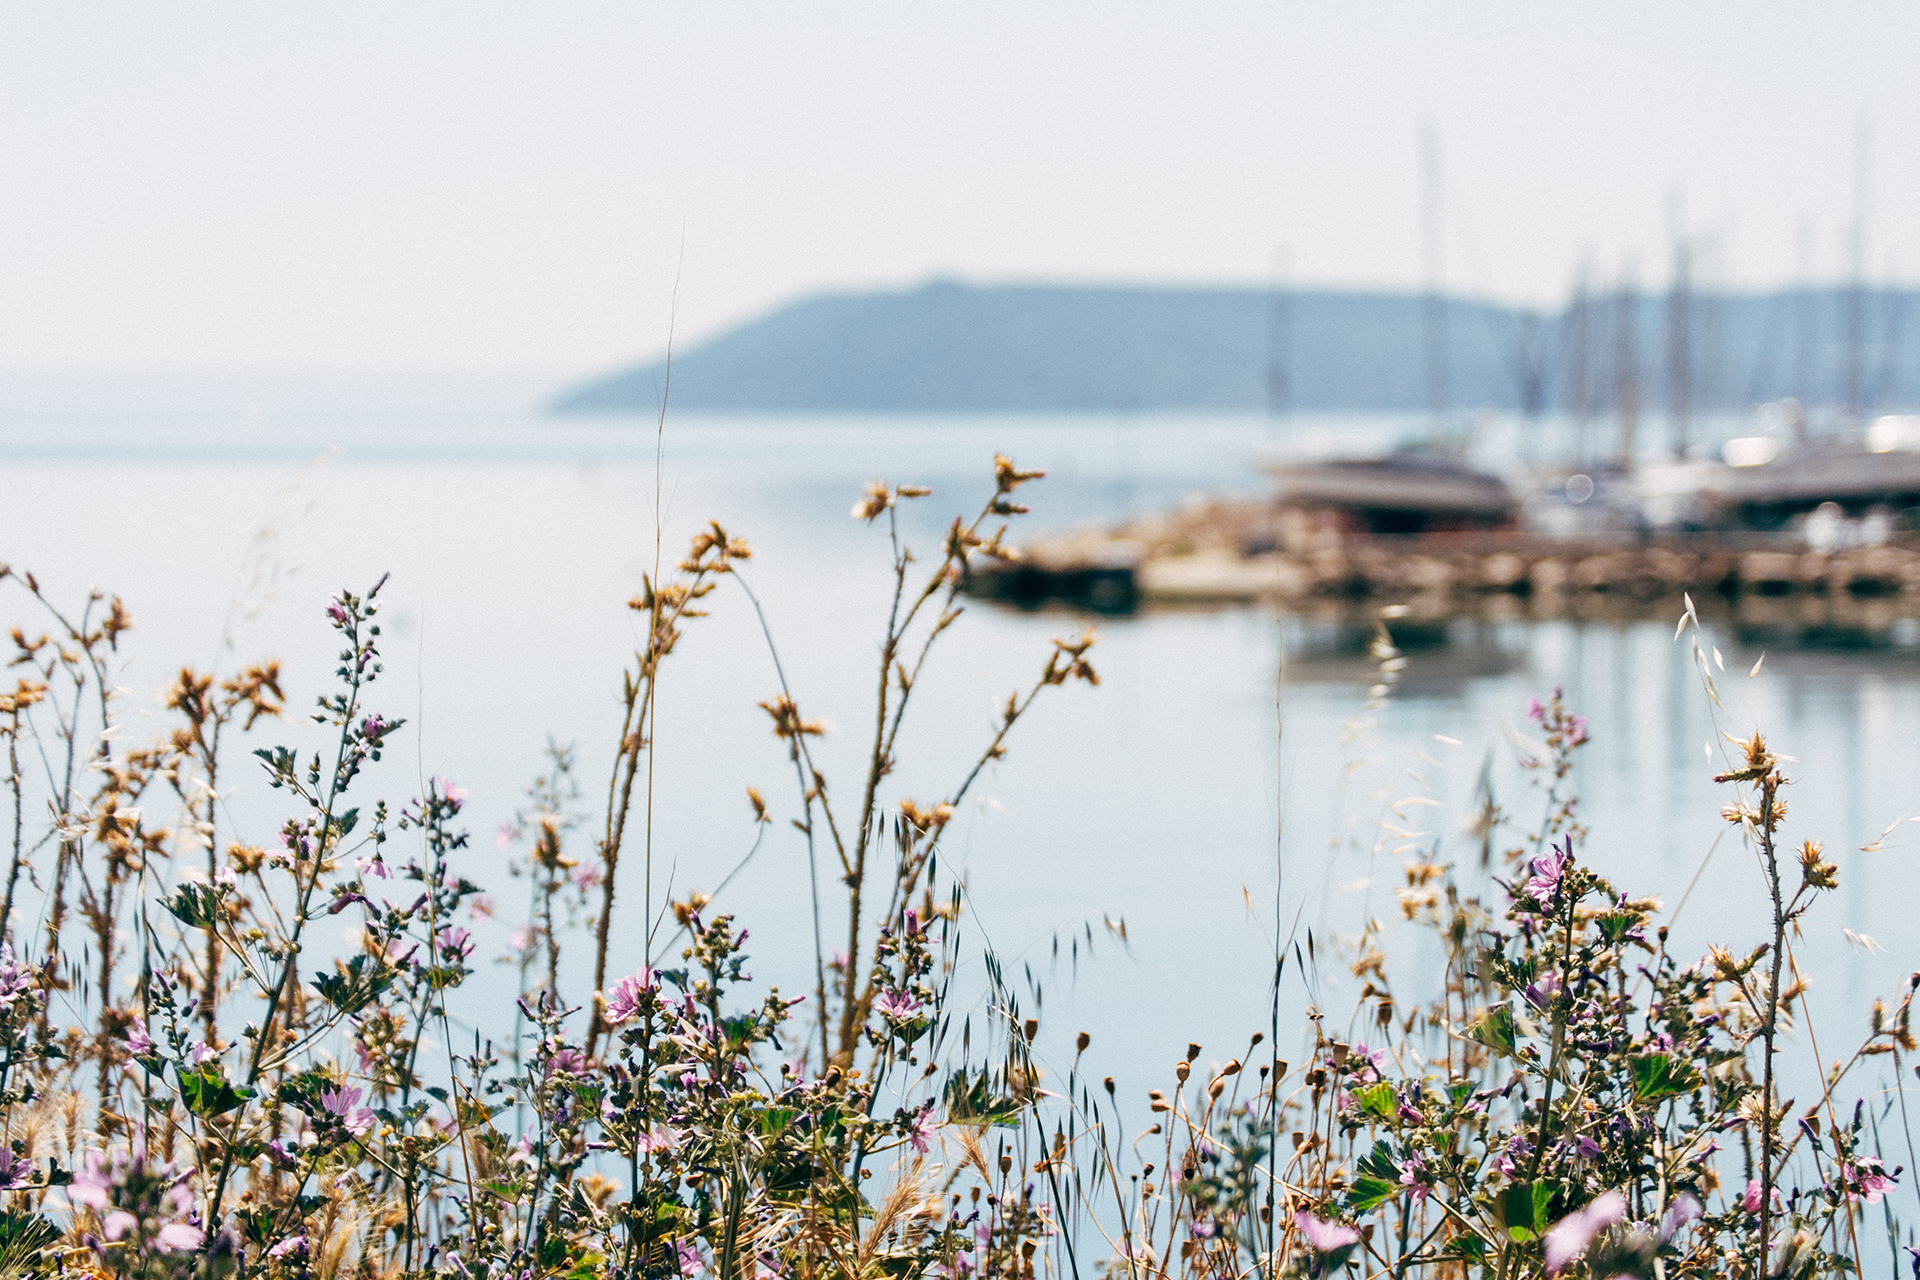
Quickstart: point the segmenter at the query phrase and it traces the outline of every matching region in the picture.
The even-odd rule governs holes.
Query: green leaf
[[[1548,1204],[1552,1196],[1552,1187],[1547,1184],[1514,1183],[1502,1188],[1496,1196],[1493,1206],[1495,1219],[1515,1241],[1526,1242],[1535,1239],[1544,1231]]]
[[[1353,1096],[1363,1110],[1388,1121],[1393,1119],[1397,1111],[1392,1086],[1386,1082],[1380,1082],[1364,1089],[1355,1091]]]
[[[1371,1176],[1363,1176],[1357,1179],[1348,1195],[1346,1207],[1351,1214],[1365,1213],[1398,1196],[1404,1188],[1397,1182]]]
[[[1516,1030],[1512,1010],[1504,1004],[1487,1008],[1467,1029],[1467,1036],[1501,1054],[1513,1057],[1516,1047]]]
[[[180,884],[172,896],[162,901],[169,912],[186,925],[197,928],[209,928],[219,917],[220,893],[211,886],[190,882]]]
[[[1701,1078],[1689,1065],[1679,1062],[1668,1054],[1658,1053],[1634,1060],[1635,1097],[1645,1100],[1658,1100],[1686,1093],[1697,1087]]]
[[[317,974],[313,980],[314,986],[326,1000],[344,1014],[350,1014],[368,1005],[393,983],[393,974],[374,966],[371,957],[363,953],[344,963],[335,961],[335,974]]]
[[[232,1085],[216,1065],[211,1064],[189,1071],[178,1071],[183,1098],[190,1111],[203,1118],[213,1118],[235,1109],[254,1096],[254,1090]]]

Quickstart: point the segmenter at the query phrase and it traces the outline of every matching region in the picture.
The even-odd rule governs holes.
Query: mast
[[[1430,121],[1423,124],[1421,141],[1425,295],[1423,308],[1427,396],[1434,432],[1438,434],[1448,403],[1447,307],[1443,292],[1441,177],[1439,149],[1435,129]]]
[[[1666,325],[1666,375],[1672,452],[1676,459],[1684,459],[1687,452],[1692,402],[1692,315],[1690,247],[1681,221],[1679,195],[1673,197],[1673,275],[1667,304]]]
[[[1576,278],[1563,332],[1565,375],[1562,404],[1574,421],[1573,466],[1584,467],[1587,463],[1589,426],[1593,407],[1593,330],[1588,281],[1588,267],[1584,262]]]
[[[1903,325],[1904,299],[1900,291],[1897,260],[1890,255],[1887,266],[1886,283],[1882,293],[1881,324],[1881,361],[1876,400],[1883,409],[1896,412],[1903,402],[1900,385],[1899,350]]]
[[[1619,421],[1618,464],[1622,469],[1630,469],[1633,464],[1635,441],[1641,404],[1636,328],[1638,297],[1631,265],[1623,269],[1614,299],[1614,399]]]
[[[1803,215],[1798,225],[1797,244],[1797,287],[1794,300],[1794,343],[1791,396],[1798,405],[1791,424],[1797,442],[1805,441],[1807,416],[1815,394],[1814,373],[1817,313],[1813,278],[1814,232],[1811,220]]]
[[[1293,299],[1290,284],[1290,253],[1285,245],[1276,248],[1274,256],[1274,272],[1267,314],[1267,342],[1265,375],[1266,403],[1270,429],[1276,429],[1289,412],[1291,395],[1290,372],[1292,339]]]
[[[1865,292],[1866,216],[1870,135],[1868,118],[1864,110],[1857,117],[1855,147],[1855,184],[1853,218],[1850,239],[1850,275],[1845,316],[1846,342],[1846,408],[1849,419],[1857,425],[1867,412],[1864,381],[1866,306]]]

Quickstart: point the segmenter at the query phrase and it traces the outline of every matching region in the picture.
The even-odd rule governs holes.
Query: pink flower
[[[369,1108],[359,1105],[363,1094],[362,1089],[337,1087],[321,1091],[318,1100],[325,1113],[356,1137],[366,1134],[374,1124],[375,1116]]]
[[[310,1250],[310,1243],[304,1233],[287,1238],[267,1251],[267,1256],[276,1258],[292,1256],[306,1258]]]
[[[927,1152],[938,1127],[934,1114],[934,1105],[930,1102],[923,1106],[915,1119],[910,1141],[916,1152],[923,1154]]]
[[[1759,1179],[1751,1179],[1741,1201],[1742,1208],[1748,1213],[1756,1214],[1760,1212],[1762,1200],[1762,1185]],[[1779,1189],[1773,1190],[1773,1200],[1776,1211],[1780,1209],[1782,1204]]]
[[[348,614],[338,598],[329,601],[326,611],[328,616],[335,624],[344,625],[348,619]]]
[[[875,1002],[874,1009],[890,1022],[899,1023],[911,1022],[918,1017],[924,1007],[921,1001],[904,991],[892,991],[882,994]]]
[[[584,1053],[577,1049],[563,1046],[556,1050],[549,1061],[548,1074],[558,1073],[575,1076],[587,1075],[588,1061]]]
[[[1536,696],[1529,696],[1526,708],[1526,714],[1527,718],[1536,722],[1544,722],[1545,709]]]
[[[475,896],[469,901],[468,908],[471,918],[476,921],[484,921],[492,918],[496,909],[496,902],[490,895],[481,894]]]
[[[145,1027],[135,1022],[127,1029],[127,1049],[135,1057],[146,1056],[154,1051],[154,1043]]]
[[[638,1134],[635,1141],[637,1150],[643,1154],[669,1152],[677,1147],[683,1136],[680,1132],[667,1125],[661,1124]]]
[[[1556,1274],[1580,1256],[1600,1231],[1620,1221],[1626,1214],[1626,1200],[1617,1192],[1607,1192],[1576,1212],[1565,1217],[1545,1234],[1543,1244],[1546,1269],[1549,1274]]]
[[[497,827],[495,841],[496,847],[502,850],[510,849],[516,837],[516,829],[514,823],[504,822]]]
[[[519,954],[524,955],[530,951],[534,942],[534,930],[532,926],[524,925],[515,929],[510,933],[507,944],[510,949]]]
[[[616,1026],[631,1020],[639,1015],[642,994],[654,990],[657,986],[657,973],[650,968],[643,967],[640,971],[617,982],[606,998],[605,1017],[609,1025]]]
[[[598,885],[601,881],[601,874],[598,868],[592,865],[582,864],[572,871],[571,878],[576,887],[582,890],[588,890]]]
[[[430,792],[437,792],[439,796],[448,802],[456,813],[462,808],[469,797],[469,791],[446,778],[434,778],[430,784]]]
[[[1294,1223],[1310,1249],[1319,1254],[1331,1254],[1343,1252],[1359,1242],[1360,1233],[1351,1226],[1321,1220],[1304,1211],[1295,1213]]]
[[[443,955],[456,957],[464,961],[472,952],[475,946],[468,930],[452,925],[442,929],[436,937],[436,942],[440,951]]]

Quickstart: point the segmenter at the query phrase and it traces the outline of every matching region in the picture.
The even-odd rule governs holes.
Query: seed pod
[[[1180,1083],[1184,1084],[1189,1077],[1191,1069],[1190,1061],[1183,1060],[1176,1065],[1175,1072],[1176,1076]]]

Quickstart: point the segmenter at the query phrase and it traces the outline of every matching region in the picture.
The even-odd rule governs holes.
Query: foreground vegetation
[[[1862,1012],[1867,1034],[1821,1075],[1818,1097],[1784,1100],[1777,1083],[1809,1017],[1794,939],[1839,873],[1813,840],[1788,848],[1782,762],[1756,734],[1726,762],[1727,817],[1751,850],[1769,942],[1749,954],[1674,955],[1656,903],[1595,873],[1568,780],[1588,728],[1557,694],[1532,706],[1541,818],[1513,819],[1488,801],[1475,821],[1496,891],[1476,894],[1424,833],[1403,831],[1402,914],[1438,938],[1446,969],[1430,990],[1397,987],[1379,926],[1369,924],[1351,959],[1361,994],[1352,1018],[1281,1028],[1277,993],[1298,948],[1275,953],[1271,1011],[1237,1058],[1203,1067],[1198,1044],[1149,1092],[1082,1074],[1086,1036],[1055,1080],[1035,1063],[1039,1026],[985,955],[991,1028],[974,1028],[954,991],[963,898],[938,857],[953,812],[1047,690],[1096,679],[1090,634],[1054,641],[1031,685],[1007,698],[970,771],[931,803],[895,794],[896,741],[971,561],[997,555],[1028,473],[997,458],[991,495],[923,569],[900,540],[898,509],[926,489],[873,485],[853,513],[888,530],[892,583],[864,774],[831,787],[811,748],[821,729],[782,682],[761,704],[793,767],[792,815],[813,873],[811,990],[791,996],[746,977],[747,931],[703,896],[658,900],[646,832],[657,675],[723,586],[754,611],[745,545],[717,525],[696,537],[678,570],[629,602],[645,639],[625,672],[613,768],[592,821],[582,819],[572,754],[557,748],[511,836],[531,897],[512,940],[521,993],[516,1034],[490,1042],[448,1014],[448,999],[475,974],[473,922],[498,910],[466,870],[463,789],[438,778],[403,805],[363,796],[366,770],[406,729],[378,709],[380,585],[327,603],[340,661],[303,738],[237,755],[236,739],[293,731],[277,665],[176,675],[159,738],[133,742],[112,678],[131,620],[119,600],[96,597],[72,614],[30,574],[0,571],[38,616],[12,632],[12,685],[0,697],[12,826],[0,974],[0,1275],[515,1277],[1306,1276],[1813,1276],[1907,1267],[1891,1149],[1912,1156],[1904,1102],[1913,982]],[[236,829],[221,801],[240,770],[259,768],[285,803],[270,840]],[[649,946],[637,972],[609,972],[611,936],[640,922]],[[1374,646],[1383,700],[1404,663],[1383,627]],[[591,947],[592,987],[568,989],[561,952]],[[358,945],[335,955],[314,926],[354,920]],[[756,819],[771,825],[778,805],[749,792]],[[1281,1041],[1309,1045],[1306,1061],[1281,1061]]]

